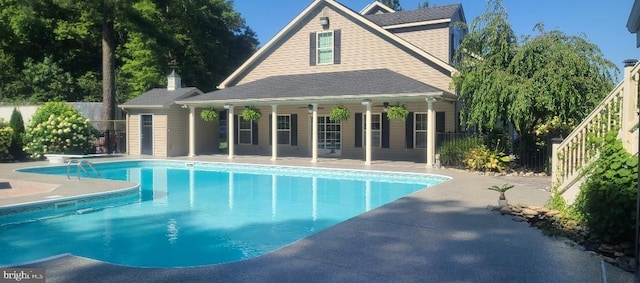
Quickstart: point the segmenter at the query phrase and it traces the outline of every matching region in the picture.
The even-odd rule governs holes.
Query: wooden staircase
[[[552,147],[552,188],[563,195],[568,202],[572,203],[579,190],[581,175],[581,169],[594,161],[599,153],[599,146],[590,141],[592,137],[603,138],[612,129],[618,130],[618,136],[623,142],[625,149],[633,154],[638,153],[638,81],[640,77],[640,64],[633,60],[625,60],[624,78],[614,89],[566,138],[556,140]]]

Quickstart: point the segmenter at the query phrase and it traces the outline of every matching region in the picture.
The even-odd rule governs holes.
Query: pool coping
[[[375,162],[370,166],[364,166],[360,160],[321,160],[315,165],[305,158],[287,158],[271,161],[266,157],[237,157],[232,163],[251,163],[319,167],[395,171],[407,171],[440,174],[454,178],[395,201],[298,241],[270,254],[239,262],[192,268],[134,268],[114,265],[71,255],[65,255],[41,262],[28,264],[20,267],[43,268],[47,270],[48,282],[82,281],[101,282],[125,281],[162,282],[185,280],[196,282],[280,281],[285,282],[316,281],[383,282],[451,281],[468,282],[488,281],[563,282],[573,281],[598,282],[603,276],[613,282],[623,282],[631,278],[630,274],[611,267],[589,253],[567,245],[564,240],[546,237],[536,230],[487,210],[486,206],[496,203],[497,195],[485,188],[507,182],[517,186],[506,194],[511,203],[542,205],[547,201],[549,194],[545,189],[551,178],[529,177],[525,178],[485,176],[449,169],[425,169],[423,164],[408,162]],[[228,162],[225,156],[201,156],[194,158],[183,157],[183,160],[199,160]]]

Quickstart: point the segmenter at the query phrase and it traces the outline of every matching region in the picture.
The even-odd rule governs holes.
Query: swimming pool
[[[50,213],[56,217],[40,217],[6,218],[0,215],[0,265],[9,265],[68,253],[121,265],[143,267],[184,267],[231,262],[250,258],[271,252],[293,242],[367,211],[432,185],[447,181],[448,177],[435,175],[260,165],[171,161],[156,161],[139,160],[93,163],[103,178],[140,182],[140,191],[136,201],[127,203],[119,201],[104,203],[90,209],[71,210],[62,214]],[[66,166],[49,166],[20,169],[25,172],[67,175]]]

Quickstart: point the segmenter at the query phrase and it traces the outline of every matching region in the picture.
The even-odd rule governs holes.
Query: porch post
[[[434,101],[435,103],[435,98],[426,98],[427,103],[428,107],[427,118],[428,122],[427,131],[427,135],[426,158],[426,163],[425,168],[433,168],[435,163],[435,129],[436,125],[435,120],[435,112],[433,106]]]
[[[191,157],[195,157],[195,149],[196,145],[195,138],[195,107],[189,107],[189,145],[188,156]]]
[[[623,141],[623,145],[628,152],[635,153],[633,150],[635,146],[634,137],[633,133],[630,131],[635,125],[637,117],[636,113],[637,101],[637,79],[632,71],[638,61],[634,59],[628,59],[624,61],[624,78],[622,111],[620,137]]]
[[[312,106],[312,158],[311,162],[317,162],[318,152],[318,121],[317,108],[317,104],[311,104]]]
[[[234,106],[232,105],[224,105],[224,108],[227,109],[228,117],[227,119],[228,123],[227,134],[228,132],[228,159],[233,159],[234,155],[235,146],[235,131],[234,110]]]
[[[372,146],[372,124],[371,105],[371,101],[369,100],[364,100],[361,104],[366,106],[366,119],[365,123],[366,127],[365,140],[365,165],[369,165],[371,164]]]
[[[271,160],[273,161],[277,160],[278,139],[277,132],[278,134],[277,123],[277,105],[273,104],[275,105],[270,105],[272,106],[271,117],[272,117],[271,122],[272,142],[272,155]]]

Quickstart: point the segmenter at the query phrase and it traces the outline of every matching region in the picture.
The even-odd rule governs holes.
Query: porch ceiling
[[[343,103],[358,102],[364,99],[387,100],[394,102],[413,101],[430,97],[434,97],[446,100],[457,100],[455,95],[387,69],[366,70],[322,73],[274,76],[236,86],[226,88],[176,101],[177,104],[194,105],[220,105],[229,104],[244,105],[248,104],[261,105],[277,103],[282,105],[291,104],[337,102]]]

